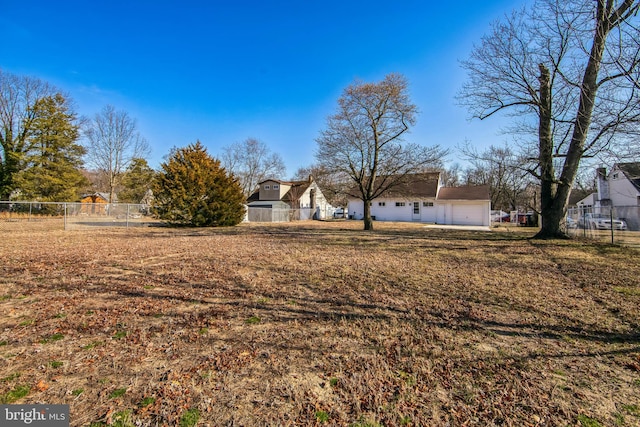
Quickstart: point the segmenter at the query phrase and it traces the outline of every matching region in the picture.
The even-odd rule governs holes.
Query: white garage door
[[[480,204],[467,204],[463,205],[452,205],[452,221],[454,225],[483,225],[484,209],[484,205]]]

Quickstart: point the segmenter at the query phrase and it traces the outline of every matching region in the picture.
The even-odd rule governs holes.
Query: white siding
[[[348,199],[348,218],[351,219],[361,220],[364,216],[364,206],[362,200],[352,199]]]
[[[490,202],[466,201],[448,201],[438,203],[437,216],[437,223],[447,225],[463,225],[486,226],[490,226]]]
[[[420,206],[420,212],[419,219],[414,218],[414,212],[413,201],[393,199],[377,199],[372,203],[371,213],[377,221],[391,221],[408,222],[417,221],[427,223],[435,223],[449,225],[469,225],[490,226],[490,201],[445,201],[419,200]],[[363,201],[351,199],[348,204],[348,214],[351,219],[361,220],[364,216]],[[433,203],[433,206],[424,206],[424,202]],[[396,206],[396,202],[404,203],[404,206]],[[379,205],[384,202],[384,206]]]
[[[433,206],[424,206],[423,202],[421,208],[421,212],[422,222],[436,223],[437,218],[437,203],[432,200],[428,200],[429,203],[433,203]]]
[[[316,214],[318,215],[318,219],[325,219],[326,215],[331,205],[329,204],[324,195],[319,188],[315,182],[308,187],[300,198],[300,208],[310,208],[311,197],[311,190],[314,189],[315,191]],[[312,218],[315,213],[311,213]]]
[[[611,202],[615,206],[638,206],[638,197],[640,194],[636,188],[618,168],[615,168],[609,175],[609,188]],[[613,178],[615,174],[617,174],[617,178]]]
[[[453,206],[453,210],[452,219],[454,224],[467,225],[483,225],[483,204],[462,204]]]

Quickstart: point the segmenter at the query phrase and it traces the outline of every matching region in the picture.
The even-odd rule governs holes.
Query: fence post
[[[67,228],[67,203],[64,203],[64,229],[66,232]]]
[[[614,232],[613,213],[613,206],[611,206],[610,209],[610,219],[611,237],[611,244],[614,244]]]
[[[126,228],[129,228],[129,218],[130,208],[130,204],[127,204],[126,221]]]
[[[32,202],[29,202],[29,209],[28,222],[30,222],[32,213]]]

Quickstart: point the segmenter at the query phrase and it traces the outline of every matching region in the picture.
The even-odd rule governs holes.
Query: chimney
[[[606,168],[602,167],[596,169],[597,177],[597,184],[598,200],[602,201],[608,201],[610,198],[609,183],[607,177]],[[606,202],[601,204],[606,206]]]

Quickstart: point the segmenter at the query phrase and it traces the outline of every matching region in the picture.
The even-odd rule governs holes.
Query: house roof
[[[440,176],[440,172],[432,172],[434,173],[413,174],[407,176],[407,180],[394,187],[384,195],[386,196],[411,196],[423,198],[436,198]]]
[[[247,198],[247,203],[253,202],[255,201],[259,201],[259,189],[255,191]]]
[[[291,185],[291,187],[287,193],[283,196],[281,200],[284,201],[289,202],[298,200],[309,187],[312,183],[308,181],[298,181],[300,182],[287,183],[287,185]]]
[[[480,186],[471,186],[449,187],[444,187],[440,189],[438,196],[438,200],[490,200],[489,185],[482,185]]]
[[[440,172],[431,172],[429,173],[411,174],[406,176],[402,182],[383,193],[380,197],[386,198],[397,197],[435,198],[438,191],[438,185],[440,176]],[[359,191],[357,187],[354,186],[348,190],[348,195],[353,197],[358,198]],[[378,179],[384,179],[383,177]]]
[[[428,198],[437,198],[437,200],[490,200],[490,193],[488,185],[476,186],[442,187],[438,190],[440,176],[439,172],[424,173],[407,175],[402,183],[385,192],[381,197],[387,198],[394,197],[401,197],[405,198],[412,197],[421,199]],[[356,197],[357,192],[357,188],[352,188],[349,192],[352,197]]]
[[[273,182],[286,185],[292,185],[295,183],[302,182],[304,181],[287,181],[276,179],[275,179],[269,178],[271,179],[266,179],[260,182],[258,182],[258,185],[260,185],[266,182]]]
[[[618,169],[622,171],[627,178],[634,186],[640,192],[640,162],[634,162],[632,163],[618,163],[617,165]]]
[[[576,206],[578,202],[582,201],[584,199],[593,193],[592,191],[573,188],[571,192],[568,205],[571,206]]]
[[[247,202],[248,203],[260,201],[260,188],[263,183],[268,182],[275,182],[284,185],[290,186],[290,189],[279,200],[287,202],[294,201],[298,200],[307,189],[311,185],[313,181],[308,180],[300,181],[286,181],[274,179],[267,179],[258,183],[258,188],[248,197]]]
[[[581,204],[582,205],[594,205],[598,197],[598,193],[590,193],[585,196],[581,199],[576,202],[575,201],[575,205]]]

